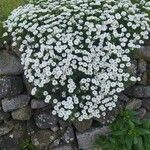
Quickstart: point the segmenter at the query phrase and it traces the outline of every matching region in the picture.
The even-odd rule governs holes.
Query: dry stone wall
[[[140,118],[150,118],[150,48],[149,44],[141,49],[135,54],[135,58],[133,60],[133,64],[131,69],[134,74],[136,74],[142,78],[142,80],[134,85],[127,88],[124,92],[119,95],[119,100],[117,108],[111,112],[107,114],[106,118],[96,119],[80,122],[74,121],[73,123],[69,122],[65,122],[56,117],[51,114],[51,107],[47,104],[45,104],[42,100],[38,100],[30,95],[30,91],[31,87],[27,82],[23,75],[23,67],[21,66],[19,58],[16,53],[11,50],[1,48],[0,53],[0,150],[20,150],[20,143],[27,139],[31,139],[32,143],[35,145],[37,150],[80,150],[78,149],[87,150],[92,150],[92,146],[95,139],[97,135],[102,134],[106,134],[110,132],[108,129],[107,125],[113,121],[119,112],[123,107],[130,109],[137,110]]]

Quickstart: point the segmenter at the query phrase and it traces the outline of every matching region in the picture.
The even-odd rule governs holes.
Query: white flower
[[[110,111],[115,108],[118,100],[118,96],[117,94],[124,90],[126,81],[139,81],[141,79],[130,75],[127,68],[131,66],[131,62],[129,54],[132,50],[140,48],[140,44],[143,44],[145,40],[149,38],[150,24],[149,14],[145,10],[150,10],[150,5],[144,0],[141,2],[133,4],[131,0],[120,0],[119,2],[114,0],[97,0],[90,2],[86,0],[81,0],[77,1],[73,0],[65,0],[57,1],[47,0],[47,1],[34,4],[28,4],[15,9],[5,22],[4,25],[7,31],[3,36],[8,36],[11,38],[13,46],[19,46],[19,50],[21,53],[21,63],[24,67],[24,74],[28,80],[34,87],[30,94],[35,95],[39,92],[46,103],[51,103],[54,109],[52,112],[53,115],[57,115],[65,120],[77,118],[80,121],[96,117],[105,117],[108,111]]]

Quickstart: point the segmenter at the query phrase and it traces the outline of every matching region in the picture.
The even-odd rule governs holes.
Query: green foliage
[[[0,0],[0,41],[2,41],[2,35],[4,31],[2,30],[4,30],[2,26],[3,26],[2,23],[3,25],[3,21],[5,21],[12,10],[14,9],[25,2],[25,0]]]
[[[136,113],[132,111],[127,110],[127,111],[122,112],[110,127],[112,132],[107,136],[98,137],[95,144],[97,148],[98,147],[101,147],[102,149],[103,150],[150,150],[150,120],[139,120]]]
[[[21,150],[35,150],[35,147],[30,139],[27,139],[21,143],[20,146]]]

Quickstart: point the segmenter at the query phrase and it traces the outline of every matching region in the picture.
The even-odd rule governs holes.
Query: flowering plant
[[[139,46],[144,43],[144,39],[148,39],[150,28],[150,21],[149,17],[150,3],[143,0],[138,1],[133,3],[132,0],[60,0],[58,1],[52,0],[34,2],[23,6],[21,6],[14,10],[8,18],[4,25],[7,31],[4,35],[12,38],[12,46],[18,45],[21,53],[21,60],[24,67],[24,73],[29,82],[33,83],[34,86],[31,93],[33,95],[40,95],[46,103],[51,103],[54,109],[53,108],[52,114],[57,115],[65,120],[72,119],[77,119],[81,121],[84,119],[89,119],[94,117],[99,118],[106,115],[107,112],[115,108],[118,98],[118,94],[125,89],[125,82],[141,80],[137,77],[135,77],[128,73],[127,69],[131,64],[129,55],[131,51],[141,47]]]

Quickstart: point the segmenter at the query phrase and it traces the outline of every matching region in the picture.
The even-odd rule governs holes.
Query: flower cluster
[[[21,53],[21,61],[24,67],[24,74],[26,77],[34,86],[31,93],[33,95],[40,95],[46,103],[50,103],[53,107],[52,115],[57,115],[65,120],[72,119],[77,119],[81,121],[84,119],[89,119],[94,117],[99,118],[106,115],[107,112],[115,108],[118,98],[118,93],[124,90],[126,81],[136,81],[140,79],[129,74],[128,69],[131,65],[130,59],[129,55],[130,51],[140,48],[140,45],[144,43],[144,40],[149,38],[150,24],[149,14],[147,13],[150,8],[150,3],[143,0],[139,0],[139,3],[134,3],[130,0],[58,0],[48,0],[46,1],[40,1],[35,4],[27,4],[14,10],[8,18],[4,25],[7,30],[4,36],[12,37],[12,46],[18,45]]]

